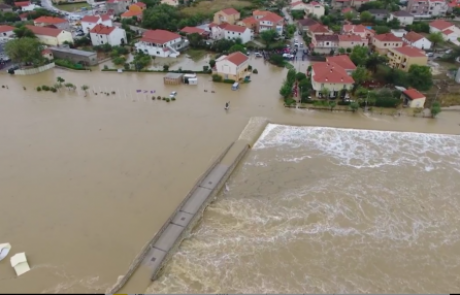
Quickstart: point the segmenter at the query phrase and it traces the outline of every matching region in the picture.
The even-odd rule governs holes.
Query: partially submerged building
[[[87,66],[93,66],[98,64],[97,53],[92,51],[86,51],[68,48],[69,47],[50,47],[50,49],[56,59],[63,59]]]

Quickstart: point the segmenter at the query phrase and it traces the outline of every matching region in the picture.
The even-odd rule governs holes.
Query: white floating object
[[[20,253],[16,254],[10,259],[11,265],[15,270],[17,275],[18,276],[19,276],[29,271],[30,271],[30,269],[25,253]]]
[[[8,243],[4,243],[0,244],[0,261],[2,260],[8,255],[11,248],[11,245]]]

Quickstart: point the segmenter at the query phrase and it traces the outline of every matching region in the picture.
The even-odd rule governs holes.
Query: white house
[[[458,28],[453,24],[449,22],[442,20],[436,20],[431,22],[430,21],[429,27],[430,25],[430,33],[432,33],[441,32],[444,39],[444,40],[453,42],[454,43],[458,43],[457,39],[460,37],[460,29]]]
[[[305,10],[305,14],[307,15],[312,14],[318,17],[318,18],[325,15],[325,9],[324,5],[315,1],[313,1],[307,4],[307,8]]]
[[[81,23],[82,28],[85,33],[89,32],[90,30],[96,26],[96,25],[101,24],[105,26],[112,27],[113,25],[112,19],[111,19],[110,15],[87,15],[82,18]]]
[[[29,1],[22,1],[18,2],[14,2],[14,6],[18,7],[22,10],[20,11],[32,11],[37,8],[41,8],[40,6],[33,4]]]
[[[414,16],[410,13],[406,11],[400,10],[401,11],[396,11],[391,13],[388,20],[390,21],[394,19],[398,19],[400,23],[401,26],[405,26],[413,24],[414,18]]]
[[[16,28],[11,26],[5,25],[0,25],[0,38],[12,38],[12,37],[14,34],[13,30]]]
[[[252,40],[253,38],[253,34],[249,28],[245,27],[236,25],[226,24],[223,29],[224,31],[224,35],[225,39],[232,40],[236,40],[237,38],[241,39],[242,43],[244,44]]]
[[[272,12],[266,12],[260,19],[258,15],[256,18],[258,19],[259,23],[259,33],[264,31],[267,30],[274,30],[280,35],[283,33],[284,29],[284,18]]]
[[[238,81],[245,78],[246,76],[250,76],[250,72],[248,68],[249,64],[249,58],[244,54],[240,52],[235,52],[227,56],[225,54],[216,60],[215,68],[213,70],[214,74],[220,75],[224,79],[228,79]]]
[[[186,40],[182,40],[182,37],[178,34],[174,33],[164,30],[149,30],[144,32],[142,37],[139,42],[135,44],[136,49],[152,56],[165,57],[176,57],[180,55],[179,50],[183,48],[187,45],[188,41]]]
[[[128,43],[127,42],[126,32],[124,29],[117,27],[109,27],[99,24],[90,30],[90,36],[93,46],[97,46],[105,44],[109,44],[112,46],[116,46]]]
[[[422,35],[412,31],[403,36],[403,41],[407,44],[422,50],[427,50],[431,48],[432,44],[427,38]]]
[[[306,9],[307,7],[307,3],[305,3],[301,1],[295,1],[290,4],[290,9],[295,11],[295,10],[300,11],[298,10],[302,11]]]

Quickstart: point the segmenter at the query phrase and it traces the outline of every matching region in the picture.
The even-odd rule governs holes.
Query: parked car
[[[255,57],[263,57],[263,56],[260,52],[256,52],[255,55]]]
[[[173,91],[171,92],[169,97],[172,98],[174,98],[177,94],[177,92],[175,91]]]

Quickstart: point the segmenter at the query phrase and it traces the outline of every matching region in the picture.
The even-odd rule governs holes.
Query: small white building
[[[41,8],[40,6],[33,4],[29,1],[22,1],[18,2],[14,2],[14,6],[18,7],[22,10],[20,11],[32,11],[37,8]]]
[[[90,30],[90,35],[91,41],[93,46],[99,46],[105,44],[109,44],[112,46],[118,46],[127,43],[126,31],[124,29],[117,27],[109,27],[99,24]]]
[[[235,52],[227,56],[228,55],[224,55],[217,59],[216,62],[215,68],[213,69],[213,73],[219,75],[226,80],[233,80],[238,81],[243,79],[247,76],[250,76],[250,72],[248,68],[249,64],[249,57],[244,54],[240,52]]]
[[[407,31],[403,29],[392,29],[391,32],[394,36],[401,38],[408,33],[407,32]]]
[[[430,21],[429,27],[430,25],[430,33],[435,33],[440,32],[442,35],[444,40],[446,41],[450,41],[457,44],[458,42],[457,40],[460,36],[460,29],[453,24],[449,22],[442,20],[436,20],[431,22]]]
[[[179,34],[174,33],[164,30],[149,30],[144,32],[143,36],[140,41],[135,44],[136,49],[152,56],[165,57],[176,57],[180,55],[179,50],[187,46],[188,42],[187,40],[183,40]]]
[[[427,97],[415,89],[414,88],[410,88],[402,92],[401,98],[403,99],[405,105],[406,105],[411,108],[423,108],[425,104],[426,98]]]
[[[96,25],[101,24],[105,26],[112,27],[113,23],[110,15],[87,15],[82,18],[81,23],[81,27],[82,25],[83,32],[87,33],[96,26]]]
[[[394,19],[398,19],[400,23],[401,26],[405,26],[413,24],[414,18],[414,16],[410,13],[406,11],[400,10],[401,11],[396,11],[391,13],[388,19],[390,21]]]
[[[224,35],[225,39],[232,40],[241,39],[242,43],[244,44],[252,40],[253,40],[253,34],[251,30],[246,27],[236,25],[226,24],[223,29],[224,31]]]
[[[432,44],[427,38],[422,35],[412,31],[403,36],[403,41],[407,44],[422,50],[427,50],[431,48]]]
[[[16,28],[11,26],[5,25],[0,25],[0,38],[12,38],[13,34],[14,36],[14,31],[12,31]]]

